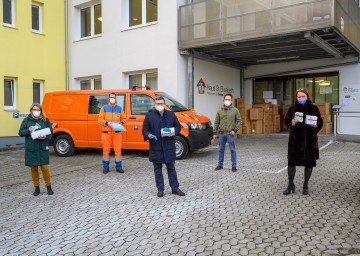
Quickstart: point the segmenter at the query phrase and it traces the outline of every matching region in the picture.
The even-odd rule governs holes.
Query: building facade
[[[242,97],[246,103],[259,103],[269,98],[278,102],[283,112],[293,103],[295,90],[304,87],[310,89],[312,100],[317,103],[329,102],[335,105],[341,105],[340,121],[337,125],[337,131],[344,134],[359,134],[360,117],[360,66],[359,62],[360,42],[360,17],[359,0],[261,0],[236,1],[232,0],[179,0],[175,1],[161,0],[112,0],[32,1],[2,0],[3,26],[0,31],[0,43],[6,51],[0,61],[0,74],[4,81],[3,114],[0,121],[7,120],[10,128],[0,136],[15,135],[14,128],[20,124],[20,120],[13,117],[28,111],[28,106],[35,100],[40,100],[45,91],[88,89],[127,89],[136,84],[167,92],[188,107],[208,116],[213,120],[225,93],[232,93],[235,98]]]
[[[1,128],[0,137],[14,136],[18,136],[18,130],[23,119],[29,112],[29,109],[32,103],[37,102],[41,103],[44,93],[57,90],[64,90],[66,74],[65,67],[65,6],[64,1],[42,0],[35,1],[27,0],[1,0],[0,13],[2,24],[0,28],[0,76],[3,86],[1,90],[0,103],[2,107],[0,117]]]

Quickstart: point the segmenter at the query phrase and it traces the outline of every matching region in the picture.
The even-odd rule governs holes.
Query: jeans
[[[224,158],[224,154],[226,142],[228,142],[230,148],[231,156],[232,167],[236,167],[236,156],[235,139],[235,135],[229,134],[224,134],[220,133],[219,136],[219,151],[218,166],[223,166]]]
[[[170,187],[171,187],[172,191],[176,191],[179,187],[179,183],[178,181],[176,172],[175,167],[175,162],[170,162],[172,163],[165,163],[167,170]],[[158,191],[164,191],[164,180],[162,170],[162,163],[157,163],[153,162],[154,170],[156,185]]]

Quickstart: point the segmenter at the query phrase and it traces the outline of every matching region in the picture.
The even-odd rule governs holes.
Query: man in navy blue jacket
[[[155,108],[146,115],[143,125],[142,133],[145,140],[150,140],[149,161],[153,162],[156,184],[158,190],[157,197],[164,197],[164,180],[162,170],[162,164],[165,163],[167,170],[170,186],[172,190],[172,193],[180,196],[185,196],[185,193],[180,190],[175,167],[175,161],[176,157],[174,136],[177,136],[180,132],[180,124],[177,118],[173,112],[164,109],[165,101],[163,97],[159,96],[155,99]],[[167,136],[167,133],[171,133],[171,136]]]

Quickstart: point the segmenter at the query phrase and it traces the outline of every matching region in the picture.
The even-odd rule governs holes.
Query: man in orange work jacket
[[[120,106],[116,105],[116,94],[112,92],[109,95],[109,101],[108,105],[103,106],[100,111],[98,120],[103,127],[102,132],[103,154],[103,158],[102,162],[103,166],[103,173],[106,174],[109,172],[110,162],[110,156],[111,144],[113,144],[115,155],[115,165],[116,171],[120,173],[124,173],[124,170],[122,168],[122,157],[121,152],[122,140],[122,136],[121,132],[114,130],[111,126],[111,124],[120,124],[124,125],[126,121],[126,117],[124,112]]]

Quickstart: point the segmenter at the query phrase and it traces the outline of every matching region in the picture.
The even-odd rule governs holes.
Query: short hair
[[[161,96],[156,96],[155,101],[158,101],[163,100],[165,104],[165,99]]]
[[[110,92],[109,95],[110,98],[110,95],[115,95],[116,97],[116,93],[114,92]]]
[[[228,93],[224,95],[224,100],[226,96],[230,96],[232,100],[233,98],[232,94]]]
[[[305,94],[306,94],[306,95],[309,100],[309,94],[306,88],[302,88],[297,90],[296,89],[295,98],[297,98],[299,92],[301,92]]]

